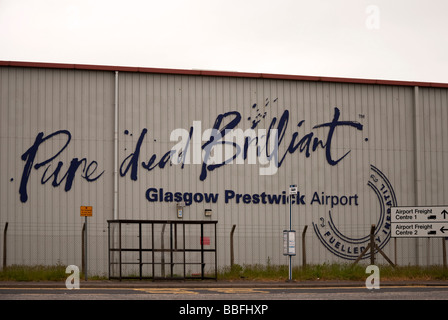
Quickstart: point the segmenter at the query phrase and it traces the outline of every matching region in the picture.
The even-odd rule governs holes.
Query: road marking
[[[198,292],[196,292],[182,288],[140,288],[136,289],[133,289],[137,291],[142,291],[151,294],[198,294]]]
[[[343,292],[347,290],[355,290],[365,288],[362,286],[342,286],[320,287],[287,287],[283,288],[279,287],[265,288],[221,288],[217,287],[213,288],[202,288],[198,287],[194,288],[138,288],[120,287],[118,284],[117,287],[82,287],[77,290],[70,290],[66,288],[56,287],[58,288],[48,287],[0,287],[0,295],[2,291],[32,291],[37,292],[34,294],[48,294],[44,291],[62,291],[76,293],[76,292],[97,291],[130,290],[139,291],[154,294],[198,294],[205,291],[208,292],[214,292],[227,294],[264,293],[276,293],[282,291],[285,293],[303,293],[303,291],[312,290],[318,291],[335,290],[339,290]],[[440,289],[447,289],[446,285],[395,285],[391,286],[383,286],[380,288],[386,290],[391,289],[418,288],[431,290]]]
[[[260,293],[269,293],[269,291],[252,288],[208,288],[204,290],[211,291],[229,294],[241,294]]]

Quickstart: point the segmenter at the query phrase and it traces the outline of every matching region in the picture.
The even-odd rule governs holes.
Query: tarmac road
[[[244,318],[281,320],[282,317],[306,318],[312,315],[320,319],[332,320],[344,315],[344,320],[348,318],[382,317],[403,319],[407,318],[426,317],[445,308],[441,303],[434,305],[438,300],[445,304],[448,299],[448,282],[442,281],[420,282],[382,282],[379,289],[368,290],[363,282],[335,281],[284,282],[266,282],[244,281],[239,282],[215,281],[154,282],[148,281],[80,281],[80,289],[68,290],[63,282],[0,282],[0,306],[7,310],[17,310],[23,315],[36,316],[36,312],[60,319],[62,314],[53,310],[67,310],[63,315],[71,314],[89,318],[131,320],[136,317],[151,318],[181,319],[190,318],[229,319]],[[54,308],[54,304],[62,308]]]
[[[39,288],[35,287],[9,288],[0,288],[0,300],[122,300],[234,300],[351,300],[448,300],[448,286],[389,286],[374,290],[370,290],[360,287],[339,287],[307,288],[280,288],[276,287],[244,288],[222,288],[218,287],[202,288],[150,288],[146,287],[140,288],[81,288],[77,290],[69,290],[65,288]]]
[[[0,282],[0,300],[325,300],[448,300],[448,281],[420,281],[380,282],[380,289],[366,289],[364,282],[346,281],[267,282],[249,281],[155,281],[80,281],[80,289],[67,289],[64,282]]]

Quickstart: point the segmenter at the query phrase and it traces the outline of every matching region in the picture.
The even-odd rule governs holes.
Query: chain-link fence
[[[0,221],[0,256],[2,260],[1,266],[22,265],[77,265],[82,272],[87,258],[89,276],[99,276],[115,278],[123,277],[158,279],[183,278],[214,278],[220,269],[230,265],[232,250],[235,264],[244,265],[288,265],[288,260],[283,254],[283,241],[282,232],[285,226],[275,225],[235,224],[236,228],[232,234],[233,223],[179,220],[139,223],[138,219],[120,223],[111,221],[102,223],[88,221],[88,253],[84,253],[83,233],[84,221],[80,220],[72,223],[59,223],[46,221],[33,223]],[[446,264],[446,238],[391,238],[381,249],[390,260],[399,266],[417,266],[426,267]],[[312,224],[308,226],[306,233],[303,233],[305,225],[295,226],[296,234],[296,254],[293,258],[293,266],[301,266],[305,255],[307,264],[342,263],[353,263],[356,258],[349,260],[336,256],[320,241]],[[329,235],[323,234],[329,245],[347,251],[357,249],[354,243],[343,248]],[[381,265],[389,262],[377,252],[374,263]],[[359,226],[359,233],[368,236],[370,232],[370,226]],[[370,263],[370,250],[363,257],[362,263]],[[339,229],[345,233],[349,229],[342,224]],[[358,256],[364,247],[359,246]]]
[[[0,239],[1,243],[0,248],[3,267],[16,265],[39,266],[49,266],[60,265],[64,266],[75,265],[83,272],[85,258],[88,262],[88,274],[102,277],[107,276],[107,264],[108,260],[107,249],[107,224],[88,222],[88,226],[82,221],[68,223],[44,222],[39,222],[33,223],[12,221],[14,222],[0,222],[2,235]],[[84,242],[85,240],[84,233],[87,227],[88,233],[88,250],[86,253]]]

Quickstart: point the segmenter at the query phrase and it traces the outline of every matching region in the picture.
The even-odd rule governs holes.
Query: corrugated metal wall
[[[448,92],[446,89],[432,88],[419,88],[418,92],[418,103],[419,109],[417,115],[421,133],[419,150],[421,175],[421,189],[418,195],[418,201],[420,205],[447,205],[448,201],[448,129],[446,125],[448,117]],[[425,264],[441,263],[440,260],[435,259],[442,251],[442,239],[419,239],[417,243],[420,263]]]
[[[73,71],[53,69],[0,68],[1,165],[0,176],[2,182],[0,186],[2,230],[5,222],[9,222],[8,231],[8,264],[51,264],[59,262],[65,265],[74,264],[81,265],[81,236],[83,220],[79,211],[81,205],[91,205],[96,209],[89,228],[92,239],[90,246],[92,270],[103,270],[107,262],[107,225],[103,218],[112,211],[113,133],[113,105],[114,76],[110,73],[89,71]],[[26,162],[20,158],[32,147],[39,133],[43,132],[43,138],[61,130],[67,130],[71,135],[71,139],[64,151],[52,162],[38,169],[32,167],[26,187],[28,198],[25,203],[20,200],[19,190]],[[70,190],[65,192],[67,177],[63,178],[74,158],[79,159],[87,158],[87,165],[94,161],[98,163],[96,174],[104,171],[100,183],[83,183],[83,163],[77,170]],[[33,164],[41,163],[57,154],[68,141],[68,134],[60,133],[40,144]],[[60,161],[61,165],[56,180],[61,185],[53,188],[54,174]],[[51,178],[43,185],[42,179]],[[93,172],[94,164],[89,168]],[[48,166],[45,178],[44,173]]]
[[[378,242],[389,257],[400,264],[441,264],[441,239],[390,239],[385,218],[382,214],[391,198],[400,206],[416,204],[415,149],[415,111],[421,120],[419,133],[422,176],[419,205],[444,205],[448,196],[447,88],[419,88],[417,108],[414,87],[403,86],[204,76],[119,72],[119,101],[118,156],[120,167],[118,209],[119,219],[177,219],[176,201],[148,201],[161,192],[202,193],[201,200],[184,208],[184,220],[218,220],[218,266],[230,264],[230,230],[235,223],[235,264],[287,264],[287,258],[283,254],[282,230],[288,229],[290,204],[283,202],[290,184],[298,184],[302,204],[292,204],[293,229],[297,230],[298,255],[292,259],[295,265],[301,265],[301,234],[305,224],[308,263],[347,262],[360,250],[372,224],[381,225],[383,234],[378,234]],[[114,71],[99,71],[2,67],[0,71],[1,162],[0,167],[0,226],[9,221],[8,263],[49,264],[58,261],[64,264],[81,264],[81,231],[84,220],[79,214],[80,205],[93,205],[95,215],[89,219],[89,266],[98,273],[107,273],[107,220],[113,219],[114,107]],[[225,115],[220,129],[236,116],[236,111],[241,117],[236,128],[247,130],[256,122],[255,130],[283,126],[279,155],[283,160],[275,175],[260,175],[259,159],[254,164],[228,164],[212,171],[206,170],[206,178],[201,180],[202,164],[165,164],[163,156],[177,143],[170,140],[170,133],[179,128],[189,131],[192,126],[200,138],[205,130],[213,127],[220,115]],[[71,140],[61,154],[40,168],[31,168],[27,189],[29,198],[24,202],[19,191],[26,161],[21,159],[41,131],[44,139],[55,132],[59,133],[39,145],[34,165],[54,156],[67,144],[68,135],[61,129],[71,133]],[[327,147],[300,151],[288,152],[288,148],[306,136],[320,139]],[[66,191],[69,174],[62,180],[73,159],[81,161],[76,171],[72,186]],[[337,196],[348,204],[334,206],[320,202],[323,196]],[[340,113],[338,120],[351,124],[337,126],[329,143],[329,125],[336,116],[338,109]],[[280,204],[261,204],[262,193],[279,196]],[[206,203],[202,198],[205,193],[218,195],[216,203]],[[244,195],[237,202],[236,197],[225,202],[226,191]],[[51,186],[60,160],[62,163],[56,181],[57,186]],[[334,160],[345,156],[339,163],[330,165],[327,151]],[[213,209],[211,218],[204,215],[205,209]],[[306,138],[299,147],[306,147]]]
[[[423,133],[421,151],[423,182],[421,196],[421,201],[425,204],[432,204],[446,205],[447,201],[448,183],[447,175],[448,169],[448,128],[447,124],[448,110],[448,99],[447,90],[432,88],[420,88],[421,121]]]

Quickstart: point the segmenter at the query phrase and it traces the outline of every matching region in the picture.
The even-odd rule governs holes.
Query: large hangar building
[[[353,262],[368,244],[371,226],[375,225],[375,243],[397,264],[442,265],[444,238],[394,238],[391,229],[391,208],[399,206],[439,206],[448,204],[448,84],[245,73],[0,61],[0,227],[7,242],[0,250],[7,253],[7,264],[45,264],[81,265],[83,257],[82,232],[86,219],[80,216],[81,206],[92,206],[92,216],[88,218],[88,259],[90,273],[107,274],[110,268],[110,220],[178,221],[216,221],[216,234],[201,235],[197,229],[183,232],[189,245],[216,249],[217,267],[229,266],[231,261],[231,234],[233,229],[233,259],[236,264],[288,264],[288,257],[283,254],[283,230],[289,229],[290,211],[292,228],[296,233],[296,256],[291,257],[294,265],[302,264],[302,233],[308,226],[304,237],[307,263]],[[151,239],[149,227],[140,236],[130,224],[124,224],[123,236],[128,245]],[[297,185],[297,193],[290,206],[289,185]],[[187,267],[187,273],[198,274],[196,269]],[[143,262],[131,254],[127,259]],[[142,259],[151,260],[155,256],[147,255]],[[378,255],[378,263],[384,263],[382,256]],[[155,269],[147,268],[149,276]]]

